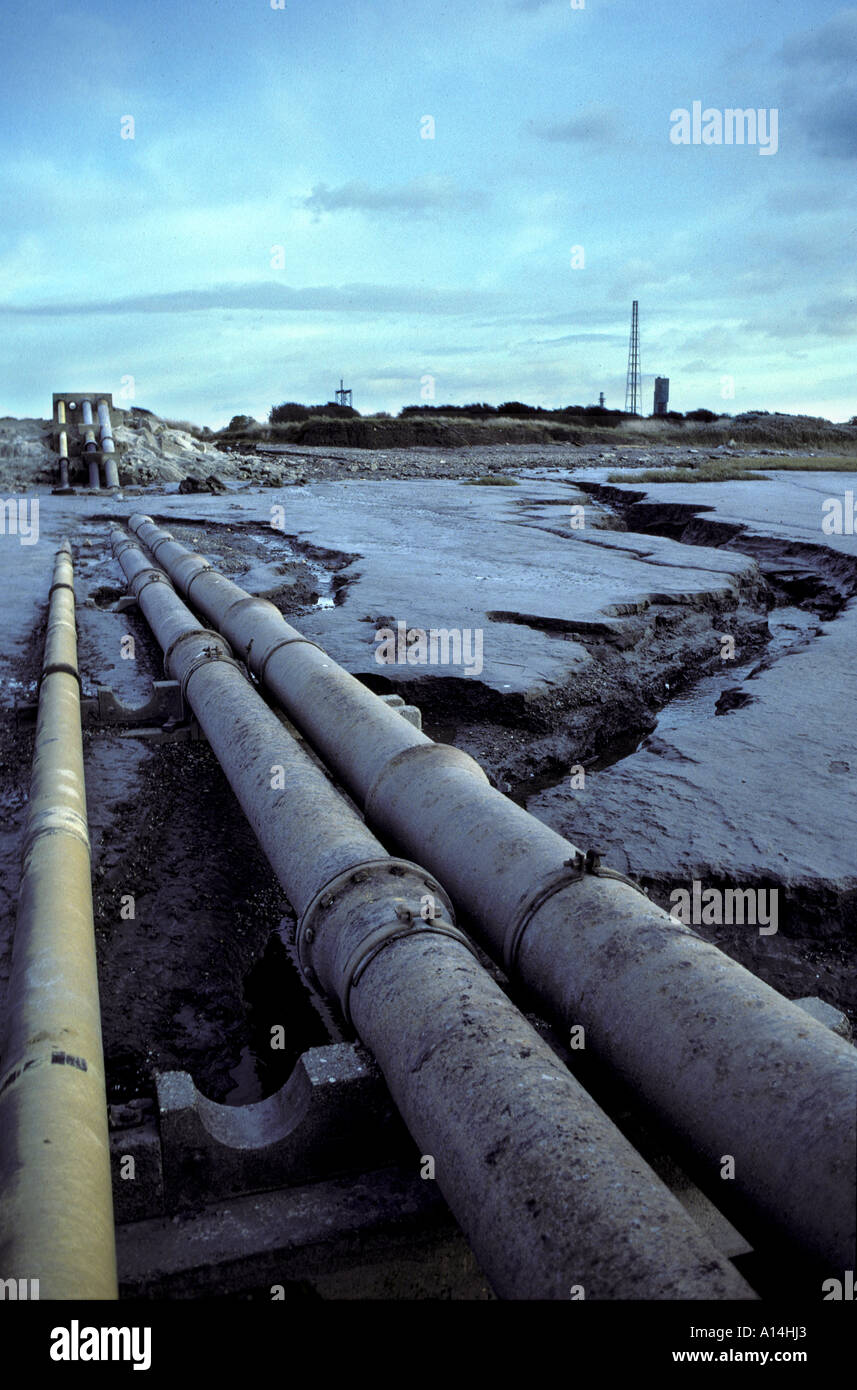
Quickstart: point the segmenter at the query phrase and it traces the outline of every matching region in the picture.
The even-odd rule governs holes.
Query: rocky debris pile
[[[44,484],[54,481],[56,472],[56,457],[50,446],[50,422],[36,419],[17,419],[5,417],[0,420],[0,484],[5,492],[24,491],[35,483]]]
[[[114,438],[121,451],[119,469],[121,482],[144,486],[159,482],[181,482],[187,478],[203,480],[214,472],[214,465],[221,462],[222,456],[209,440],[168,424],[149,412],[136,408],[127,412],[123,423],[114,428]]]
[[[179,483],[179,492],[184,495],[205,492],[219,495],[228,491],[226,484],[218,477],[214,473],[203,480],[188,476]]]

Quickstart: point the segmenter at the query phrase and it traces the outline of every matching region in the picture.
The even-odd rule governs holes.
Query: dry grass
[[[463,479],[463,485],[476,486],[518,486],[518,480],[507,475],[499,474],[495,475],[491,474],[486,474],[473,478]]]
[[[754,455],[739,459],[711,460],[696,467],[682,467],[614,472],[608,475],[608,482],[629,483],[695,483],[758,479],[769,480],[769,474],[776,470],[857,472],[857,457],[838,455],[813,455],[771,459]]]

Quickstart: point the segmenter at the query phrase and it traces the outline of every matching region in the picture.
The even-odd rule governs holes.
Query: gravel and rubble
[[[245,445],[238,447],[220,442],[210,430],[194,432],[169,424],[139,407],[124,412],[123,422],[114,427],[120,483],[123,488],[173,492],[184,483],[184,491],[296,486],[351,477],[381,480],[396,478],[500,479],[535,470],[601,467],[644,469],[665,466],[695,467],[712,460],[750,456],[788,457],[797,451],[727,444],[702,449],[685,444],[593,443],[478,444],[461,447],[418,447],[378,449],[281,444]],[[56,483],[57,457],[52,448],[50,420],[0,418],[0,490],[24,493]],[[72,485],[85,488],[81,465],[72,460]]]

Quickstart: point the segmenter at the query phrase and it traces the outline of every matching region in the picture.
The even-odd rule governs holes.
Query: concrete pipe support
[[[0,1279],[37,1280],[40,1299],[112,1299],[117,1294],[110,1159],[93,920],[81,729],[72,558],[66,542],[56,556],[42,671],[18,911],[0,1067]]]
[[[115,532],[112,544],[130,587],[165,654],[165,665],[181,686],[298,917],[297,946],[305,976],[333,998],[377,1059],[397,1106],[496,1292],[503,1297],[569,1299],[577,1288],[589,1299],[752,1298],[744,1281],[705,1238],[665,1187],[478,963],[454,922],[452,908],[441,886],[416,863],[392,858],[253,689],[222,638],[198,625],[160,569],[153,569],[136,543]]]
[[[734,1160],[734,1190],[753,1212],[785,1238],[817,1256],[834,1272],[854,1267],[857,1158],[857,1050],[651,902],[634,885],[613,873],[492,788],[478,763],[459,750],[431,742],[284,620],[275,606],[246,593],[139,513],[128,523],[191,601],[244,659],[351,792],[379,833],[441,877],[459,909],[468,913],[486,951],[533,990],[566,1027],[584,1025],[588,1045],[610,1065],[696,1153],[713,1177],[719,1175],[725,1155]]]

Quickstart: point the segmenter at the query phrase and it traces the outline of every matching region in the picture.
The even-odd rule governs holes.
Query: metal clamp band
[[[359,862],[332,876],[315,894],[302,913],[296,929],[295,942],[300,958],[304,940],[311,941],[310,928],[319,909],[326,909],[331,906],[341,890],[352,884],[364,883],[372,872],[377,870],[394,877],[401,878],[413,873],[419,877],[429,891],[442,897],[451,914],[452,906],[439,884],[418,865],[410,861],[389,856]]]
[[[70,590],[74,595],[74,586],[72,582],[58,581],[51,585],[48,596],[50,598],[56,590],[64,588]]]
[[[418,880],[431,895],[438,898],[449,916],[451,925],[411,917],[406,921],[401,917],[370,932],[358,945],[348,959],[345,970],[343,996],[339,1003],[347,1020],[351,1022],[348,1004],[350,992],[369,960],[390,939],[411,934],[415,931],[429,930],[455,937],[473,953],[472,943],[454,927],[454,911],[451,901],[439,883],[419,865],[407,860],[387,856],[361,862],[333,876],[315,895],[303,912],[296,929],[295,944],[300,970],[312,988],[316,980],[308,949],[315,936],[317,915],[333,906],[334,901],[353,884],[358,886],[374,875],[403,879]]]
[[[154,558],[157,558],[157,551],[160,546],[168,541],[172,541],[176,538],[169,532],[164,532],[158,539],[153,542],[145,541],[144,543]]]
[[[474,946],[456,926],[418,919],[406,924],[400,922],[376,929],[359,944],[349,958],[343,971],[342,1000],[343,1013],[347,1023],[352,1026],[350,1006],[351,992],[370,962],[391,942],[403,938],[429,934],[445,936],[462,944],[475,959]]]
[[[130,548],[141,550],[139,543],[136,539],[132,539],[124,536],[120,541],[113,544],[112,551],[114,559],[118,560],[125,551]]]
[[[507,931],[503,948],[504,967],[511,977],[515,970],[522,939],[534,916],[547,901],[565,888],[590,876],[619,880],[647,898],[646,890],[619,871],[601,867],[599,852],[591,849],[585,852],[577,851],[554,876],[550,878],[522,905]]]
[[[189,600],[193,583],[203,574],[212,571],[214,567],[208,561],[203,561],[201,567],[196,570],[184,587],[184,595]]]
[[[219,643],[228,656],[233,656],[232,649],[227,641],[218,633],[211,629],[195,626],[187,629],[181,633],[169,644],[164,653],[163,665],[165,675],[171,678],[170,661],[173,653],[180,643],[191,636],[209,636],[215,644]]]
[[[90,843],[86,818],[68,807],[57,806],[48,808],[32,816],[27,825],[24,836],[22,858],[26,857],[36,839],[45,834],[63,833],[73,836],[82,842],[89,853]]]
[[[181,679],[180,686],[182,700],[187,702],[187,688],[190,678],[199,668],[212,662],[222,662],[233,666],[239,673],[243,679],[247,679],[246,668],[232,656],[215,648],[206,648],[191,664]]]
[[[49,675],[59,673],[67,674],[73,676],[77,681],[79,687],[82,695],[82,682],[78,668],[69,663],[61,662],[54,662],[43,668],[39,677],[38,687],[39,691],[43,682]]]
[[[300,636],[283,638],[273,645],[266,653],[260,664],[257,675],[259,681],[264,683],[265,673],[269,661],[275,653],[289,644],[298,643],[303,643],[314,647],[319,650],[324,651],[319,645],[310,639]]]
[[[134,596],[138,601],[143,590],[151,583],[166,583],[172,590],[173,586],[168,576],[160,569],[151,568],[144,571],[140,571],[131,584],[131,589]],[[145,576],[139,586],[137,581],[141,576]]]

